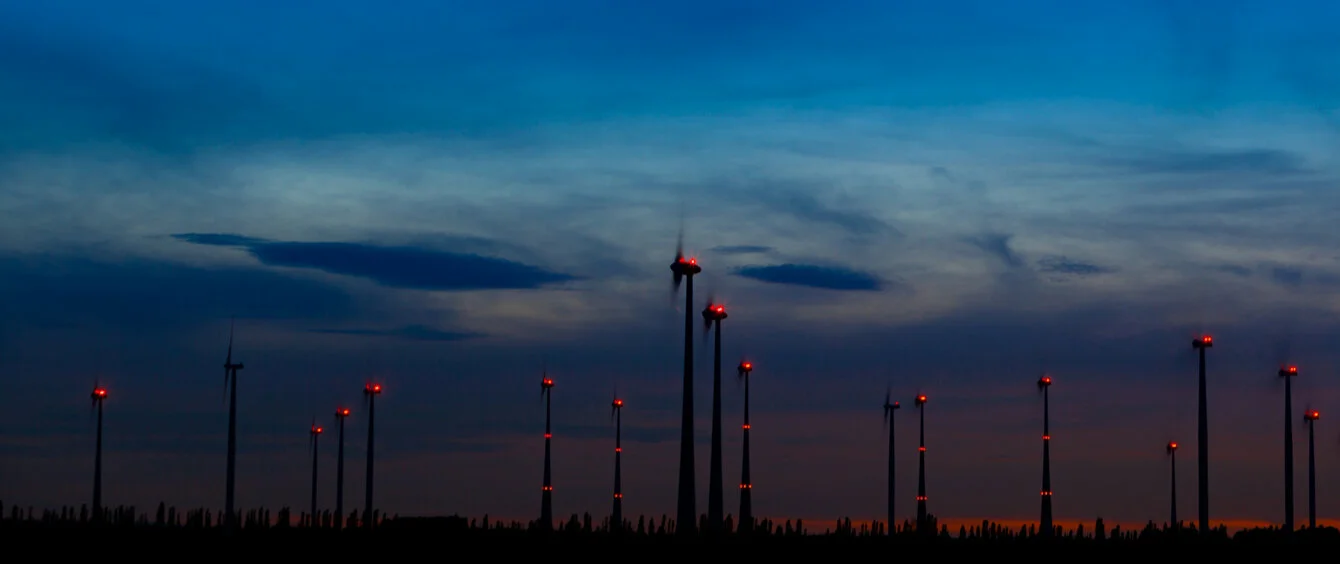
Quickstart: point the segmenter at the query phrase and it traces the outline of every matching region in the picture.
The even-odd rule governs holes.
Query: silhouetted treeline
[[[1148,523],[1140,529],[1107,528],[1101,518],[1088,527],[1081,525],[1069,530],[1058,525],[1051,539],[1040,534],[1035,524],[1012,527],[985,520],[974,526],[961,525],[953,532],[931,515],[923,529],[908,520],[897,525],[892,536],[883,522],[854,524],[850,518],[836,519],[836,527],[828,527],[822,532],[806,530],[804,521],[758,519],[750,526],[738,527],[732,515],[726,516],[723,540],[780,541],[805,538],[806,542],[887,542],[891,540],[956,544],[1030,544],[1039,543],[1127,545],[1174,542],[1210,541],[1215,543],[1256,544],[1287,541],[1340,545],[1340,530],[1333,528],[1301,529],[1289,534],[1279,527],[1242,530],[1230,536],[1223,526],[1203,536],[1192,526]],[[480,540],[534,539],[538,537],[637,540],[637,539],[675,539],[675,519],[642,515],[613,528],[608,519],[574,514],[547,532],[538,526],[538,521],[524,522],[495,520],[484,514],[481,518],[449,517],[386,517],[374,510],[372,530],[379,534],[409,536],[450,536]],[[208,532],[223,531],[221,511],[199,507],[183,511],[160,503],[152,513],[139,511],[134,505],[106,508],[99,523],[85,506],[36,511],[31,507],[7,507],[0,501],[0,529],[51,532],[99,531],[109,532],[156,531]],[[328,510],[312,518],[306,513],[293,514],[287,507],[274,512],[260,507],[242,512],[240,534],[343,530],[368,533],[356,510],[338,521]],[[701,515],[700,527],[707,516]]]

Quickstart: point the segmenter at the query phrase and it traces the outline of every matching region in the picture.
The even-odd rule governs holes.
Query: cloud
[[[172,235],[173,238],[192,243],[204,245],[225,246],[250,247],[262,244],[267,241],[262,239],[232,234],[215,234],[185,233]]]
[[[1087,276],[1115,272],[1112,268],[1071,260],[1063,256],[1041,258],[1038,262],[1040,272],[1060,274],[1071,274],[1081,276]]]
[[[771,252],[773,248],[768,246],[750,245],[736,245],[732,246],[721,246],[713,247],[710,251],[720,254],[762,254]]]
[[[1124,157],[1106,157],[1099,159],[1099,163],[1110,167],[1123,169],[1133,174],[1192,174],[1215,173],[1255,173],[1269,175],[1292,175],[1310,172],[1301,156],[1294,153],[1268,149],[1257,149],[1230,151],[1173,151],[1149,149],[1141,149],[1136,156]]]
[[[314,333],[344,335],[373,336],[389,337],[409,340],[454,342],[482,337],[483,335],[475,333],[443,331],[420,325],[412,325],[399,328],[386,330],[368,329],[311,329],[310,332]]]
[[[767,266],[747,266],[736,269],[733,274],[743,277],[770,283],[803,286],[816,288],[851,291],[879,291],[883,285],[882,281],[872,274],[843,268],[801,264],[783,264]]]
[[[338,288],[326,284],[255,269],[223,268],[200,268],[144,259],[116,261],[101,260],[80,256],[15,254],[0,257],[0,292],[23,299],[7,300],[5,318],[0,321],[30,328],[68,326],[72,328],[90,323],[111,324],[126,330],[171,330],[194,324],[203,319],[223,319],[233,315],[243,318],[345,320],[360,314],[362,308],[354,298]]]
[[[966,242],[999,259],[1006,265],[1013,268],[1021,267],[1025,265],[1024,259],[1012,249],[1009,243],[1013,236],[1012,234],[986,234],[978,236],[967,238]]]
[[[1252,269],[1238,265],[1228,264],[1222,265],[1215,268],[1215,270],[1241,277],[1250,277],[1253,273]]]
[[[897,234],[897,230],[866,212],[842,210],[823,203],[810,193],[794,190],[774,190],[761,194],[760,202],[775,210],[790,214],[802,220],[823,224],[833,225],[841,228],[856,236],[867,236],[886,231]]]
[[[365,278],[389,287],[409,289],[454,291],[496,289],[534,289],[550,284],[578,280],[578,277],[504,259],[464,253],[457,253],[412,246],[379,246],[357,243],[323,242],[267,242],[247,237],[225,234],[175,234],[176,239],[199,244],[245,246],[253,256],[266,265],[314,269],[335,274]]]
[[[1303,274],[1301,269],[1288,267],[1273,267],[1270,272],[1272,279],[1278,284],[1294,288],[1299,287],[1302,282]]]

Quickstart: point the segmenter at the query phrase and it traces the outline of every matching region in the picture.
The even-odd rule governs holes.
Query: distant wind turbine
[[[375,399],[382,393],[383,387],[378,383],[367,383],[363,391],[368,409],[368,433],[366,459],[365,494],[365,503],[364,512],[362,516],[364,529],[370,529],[374,526],[373,513],[374,459],[374,445]]]
[[[1208,432],[1206,366],[1206,351],[1214,345],[1211,335],[1203,335],[1193,340],[1193,349],[1198,350],[1199,362],[1198,382],[1199,386],[1198,401],[1198,524],[1200,535],[1207,535],[1210,529],[1209,502],[1209,477]]]
[[[887,508],[888,532],[890,536],[894,535],[896,528],[895,499],[895,463],[896,459],[895,442],[896,430],[894,414],[900,407],[900,403],[896,401],[890,402],[891,396],[891,391],[886,389],[886,397],[883,407],[885,424],[887,424],[888,442],[888,464],[886,489],[887,493]]]
[[[229,342],[225,365],[225,385],[229,386],[229,411],[227,449],[226,491],[224,525],[225,531],[231,531],[236,527],[235,500],[236,433],[237,391],[237,371],[244,368],[243,363],[232,363],[232,357],[234,320],[230,326]]]
[[[617,392],[612,401],[612,418],[615,419],[616,433],[614,476],[613,507],[610,522],[610,531],[619,533],[623,528],[623,518],[622,505],[623,495],[621,485],[621,414],[624,404],[623,400],[617,397]]]
[[[551,531],[553,524],[552,507],[551,456],[551,407],[552,389],[555,381],[548,377],[546,372],[542,377],[542,395],[545,400],[545,448],[541,511],[539,527],[543,531]]]
[[[925,440],[925,426],[924,407],[928,398],[924,395],[918,395],[915,399],[915,405],[918,409],[920,420],[918,491],[917,498],[917,526],[919,532],[928,534],[934,532],[927,530],[929,524],[928,520],[925,472],[925,455],[926,451]]]
[[[101,523],[103,514],[102,503],[102,468],[103,434],[103,403],[107,396],[107,390],[100,385],[95,383],[95,387],[91,394],[92,404],[96,409],[97,416],[94,473],[93,496],[92,506],[94,523]]]
[[[334,524],[335,529],[340,530],[343,526],[344,469],[345,421],[351,412],[348,408],[337,408],[335,415],[338,425],[337,469],[336,484],[336,494]]]
[[[310,437],[309,444],[312,456],[312,470],[310,511],[309,516],[310,520],[309,527],[316,528],[318,524],[317,512],[318,488],[318,439],[323,431],[322,427],[317,426],[314,418],[310,427],[309,433]]]
[[[1176,462],[1175,453],[1179,445],[1175,441],[1167,443],[1166,450],[1170,460],[1171,475],[1170,482],[1170,526],[1174,529],[1180,529],[1180,522],[1177,515],[1176,468]]]
[[[1294,529],[1294,472],[1292,424],[1293,425],[1291,402],[1291,380],[1297,376],[1298,370],[1296,366],[1290,365],[1279,370],[1278,376],[1284,380],[1285,386],[1284,407],[1285,425],[1284,432],[1285,482],[1284,493],[1285,529],[1291,533]]]
[[[738,530],[743,533],[748,533],[753,530],[754,522],[752,511],[752,483],[750,473],[750,443],[749,439],[751,427],[749,413],[750,385],[750,378],[753,368],[752,362],[742,361],[737,368],[738,377],[743,381],[744,389],[743,457],[742,466],[742,474],[740,486],[740,518]]]
[[[1043,396],[1044,402],[1043,462],[1043,467],[1041,499],[1041,516],[1040,533],[1045,537],[1051,537],[1054,532],[1052,505],[1052,497],[1050,463],[1049,401],[1049,389],[1053,379],[1048,375],[1043,375],[1036,384]]]
[[[1314,436],[1316,422],[1320,416],[1318,410],[1308,410],[1305,414],[1305,422],[1308,427],[1308,480],[1309,494],[1308,498],[1309,524],[1310,529],[1316,529],[1316,498],[1315,477],[1316,473],[1315,466],[1315,446]]]
[[[715,302],[713,298],[709,297],[709,302],[702,312],[706,332],[715,329],[712,420],[709,482],[708,515],[707,523],[709,531],[714,534],[719,534],[724,526],[723,493],[721,398],[721,346],[722,342],[721,321],[728,317],[724,306]]]

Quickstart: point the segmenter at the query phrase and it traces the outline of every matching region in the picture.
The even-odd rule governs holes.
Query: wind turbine
[[[705,332],[715,329],[711,446],[709,480],[708,518],[707,522],[710,533],[719,534],[723,528],[723,492],[721,398],[721,321],[728,317],[724,305],[716,303],[714,299],[709,296],[709,302],[702,312]]]
[[[925,456],[926,452],[924,426],[925,422],[924,407],[928,398],[924,395],[918,395],[914,402],[919,411],[920,423],[918,488],[917,503],[917,525],[919,532],[927,535],[935,531],[927,531],[928,524],[927,515],[927,501],[925,477]]]
[[[317,511],[318,481],[318,438],[323,433],[323,428],[316,425],[314,417],[309,432],[310,438],[309,443],[312,456],[312,468],[310,514],[310,528],[316,528],[318,524]]]
[[[230,323],[229,344],[225,364],[225,385],[229,386],[229,411],[227,449],[226,491],[224,523],[225,531],[232,531],[235,527],[236,516],[234,508],[235,494],[236,430],[237,386],[237,371],[244,368],[243,363],[233,363],[231,357],[235,324],[235,320]]]
[[[1284,409],[1285,420],[1284,439],[1285,486],[1284,490],[1285,530],[1291,533],[1294,529],[1294,486],[1293,449],[1291,397],[1291,379],[1297,376],[1298,371],[1296,366],[1290,365],[1279,370],[1278,376],[1284,380],[1285,386]]]
[[[344,467],[345,421],[351,412],[348,408],[337,408],[335,415],[338,425],[338,439],[336,489],[336,504],[334,520],[334,526],[338,531],[343,525]]]
[[[696,504],[694,458],[693,395],[693,322],[692,318],[693,288],[693,277],[702,271],[695,258],[684,258],[682,250],[682,230],[675,257],[670,267],[673,273],[673,290],[677,291],[682,281],[686,278],[684,365],[680,455],[676,527],[675,532],[680,535],[693,534],[696,530]]]
[[[894,414],[900,407],[900,403],[896,401],[890,402],[891,396],[890,390],[886,390],[886,397],[883,407],[885,424],[887,424],[888,442],[887,496],[888,532],[890,536],[894,535],[896,529],[895,502],[895,463],[896,459],[895,442],[895,423]]]
[[[1203,335],[1193,340],[1193,349],[1198,351],[1199,363],[1198,424],[1198,503],[1199,531],[1201,535],[1209,534],[1209,479],[1208,432],[1206,368],[1206,351],[1213,346],[1213,338],[1209,335]]]
[[[368,409],[368,433],[366,459],[365,494],[365,508],[362,516],[364,528],[370,530],[374,525],[373,513],[374,439],[375,400],[382,392],[382,385],[378,383],[367,383],[363,391]]]
[[[610,530],[617,533],[623,529],[623,523],[621,477],[621,414],[624,403],[622,399],[618,398],[616,393],[612,401],[612,410],[611,415],[616,425],[616,435],[614,479],[613,508],[610,523]]]
[[[1166,445],[1166,451],[1169,457],[1171,466],[1170,492],[1170,523],[1172,528],[1176,529],[1180,529],[1180,524],[1177,513],[1177,495],[1176,488],[1177,484],[1176,477],[1176,462],[1175,453],[1179,445],[1174,440]]]
[[[1315,453],[1314,442],[1314,435],[1315,425],[1320,416],[1318,410],[1309,410],[1305,412],[1305,422],[1308,427],[1308,461],[1309,513],[1309,529],[1315,529],[1316,527]]]
[[[749,414],[749,384],[753,366],[750,361],[742,361],[737,368],[738,377],[744,383],[744,407],[742,475],[740,487],[740,513],[739,530],[744,533],[752,532],[753,528],[752,501],[752,483],[750,475],[750,446],[749,437],[751,428]]]
[[[553,522],[552,511],[551,454],[551,407],[552,389],[555,381],[548,377],[546,371],[542,377],[542,395],[545,400],[545,449],[540,526],[541,531],[548,531],[552,529]]]
[[[1054,530],[1052,508],[1052,497],[1050,463],[1049,401],[1049,390],[1052,380],[1050,376],[1045,374],[1038,380],[1037,385],[1044,398],[1043,464],[1042,486],[1041,497],[1041,516],[1040,533],[1045,537],[1052,537]]]
[[[92,406],[96,408],[97,416],[94,475],[92,511],[93,511],[93,522],[97,524],[102,522],[102,473],[103,417],[103,403],[107,396],[107,390],[95,382],[95,387],[91,394]]]

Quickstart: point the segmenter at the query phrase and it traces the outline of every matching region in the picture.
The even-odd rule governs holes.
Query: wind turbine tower
[[[314,419],[310,428],[310,442],[312,459],[311,497],[309,518],[310,520],[309,527],[315,529],[318,525],[317,507],[318,491],[318,439],[323,431],[322,427],[317,426]]]
[[[749,414],[749,384],[753,366],[750,361],[743,361],[737,368],[738,377],[744,382],[744,408],[742,473],[740,490],[739,530],[743,533],[748,533],[752,531],[754,525],[752,511],[752,484],[750,474],[750,444],[749,437],[751,428]]]
[[[345,421],[351,412],[348,408],[337,408],[335,414],[338,424],[336,494],[334,524],[336,531],[343,527],[343,520],[344,468]]]
[[[1176,468],[1176,462],[1175,453],[1178,447],[1177,442],[1169,442],[1166,447],[1166,451],[1169,457],[1171,466],[1170,492],[1170,526],[1174,529],[1180,529],[1180,524],[1177,513]]]
[[[616,426],[616,435],[614,479],[613,506],[609,529],[614,532],[622,531],[623,527],[621,476],[621,413],[624,401],[616,396],[612,401],[612,416],[615,420]]]
[[[1049,390],[1052,380],[1049,375],[1044,375],[1038,380],[1037,385],[1043,396],[1044,402],[1043,462],[1041,500],[1041,515],[1040,534],[1045,537],[1051,537],[1054,532],[1052,504],[1052,497],[1050,463],[1049,399]]]
[[[375,400],[382,392],[382,385],[378,383],[366,383],[363,391],[368,408],[368,436],[367,440],[365,488],[365,505],[362,520],[364,528],[370,530],[374,526],[373,511],[374,460],[374,442]]]
[[[1318,411],[1314,410],[1310,410],[1305,413],[1305,422],[1308,427],[1308,461],[1309,513],[1309,529],[1315,529],[1316,527],[1315,453],[1314,442],[1314,431],[1316,422],[1320,416]]]
[[[543,476],[542,497],[540,521],[539,526],[542,531],[548,531],[552,529],[553,522],[552,511],[552,493],[553,489],[551,479],[551,400],[554,383],[546,374],[542,378],[542,395],[545,400],[545,450]]]
[[[895,423],[894,414],[900,407],[900,403],[896,401],[890,402],[890,392],[886,390],[886,397],[884,405],[884,419],[888,427],[888,466],[886,491],[887,489],[887,514],[888,534],[891,536],[895,534],[896,527],[895,504],[895,462],[896,458],[895,443]]]
[[[674,289],[677,290],[681,282],[686,278],[684,363],[680,458],[678,481],[678,495],[675,530],[677,535],[689,535],[696,531],[696,509],[693,410],[693,277],[702,271],[695,258],[685,258],[682,253],[682,237],[674,260],[670,266],[673,273]]]
[[[1209,335],[1204,335],[1193,340],[1193,349],[1198,350],[1199,362],[1198,423],[1198,522],[1200,534],[1205,535],[1210,531],[1209,514],[1209,488],[1208,423],[1207,414],[1206,351],[1213,346],[1213,338]]]
[[[243,363],[233,363],[231,355],[233,346],[233,330],[235,325],[230,325],[229,344],[225,364],[225,385],[229,386],[229,411],[227,449],[226,491],[224,522],[225,531],[231,531],[236,527],[235,501],[236,429],[237,393],[237,371],[244,368]]]
[[[1279,370],[1278,375],[1285,381],[1284,412],[1285,417],[1284,440],[1284,450],[1285,486],[1284,490],[1285,530],[1291,533],[1294,529],[1294,487],[1293,448],[1291,398],[1291,379],[1297,376],[1297,367],[1290,365]]]
[[[97,416],[93,493],[92,509],[94,523],[101,523],[103,514],[102,505],[102,485],[103,403],[107,396],[107,390],[96,383],[91,395],[93,407],[96,407]]]
[[[715,328],[714,355],[712,421],[709,481],[708,516],[707,524],[711,534],[719,534],[724,526],[723,493],[721,396],[721,321],[728,317],[723,305],[709,301],[702,313],[707,331]]]
[[[935,531],[928,531],[926,486],[925,479],[925,456],[926,452],[924,426],[925,422],[924,407],[928,398],[924,395],[918,395],[915,399],[915,405],[918,409],[920,421],[919,438],[919,464],[917,506],[917,527],[919,532],[929,534]]]

